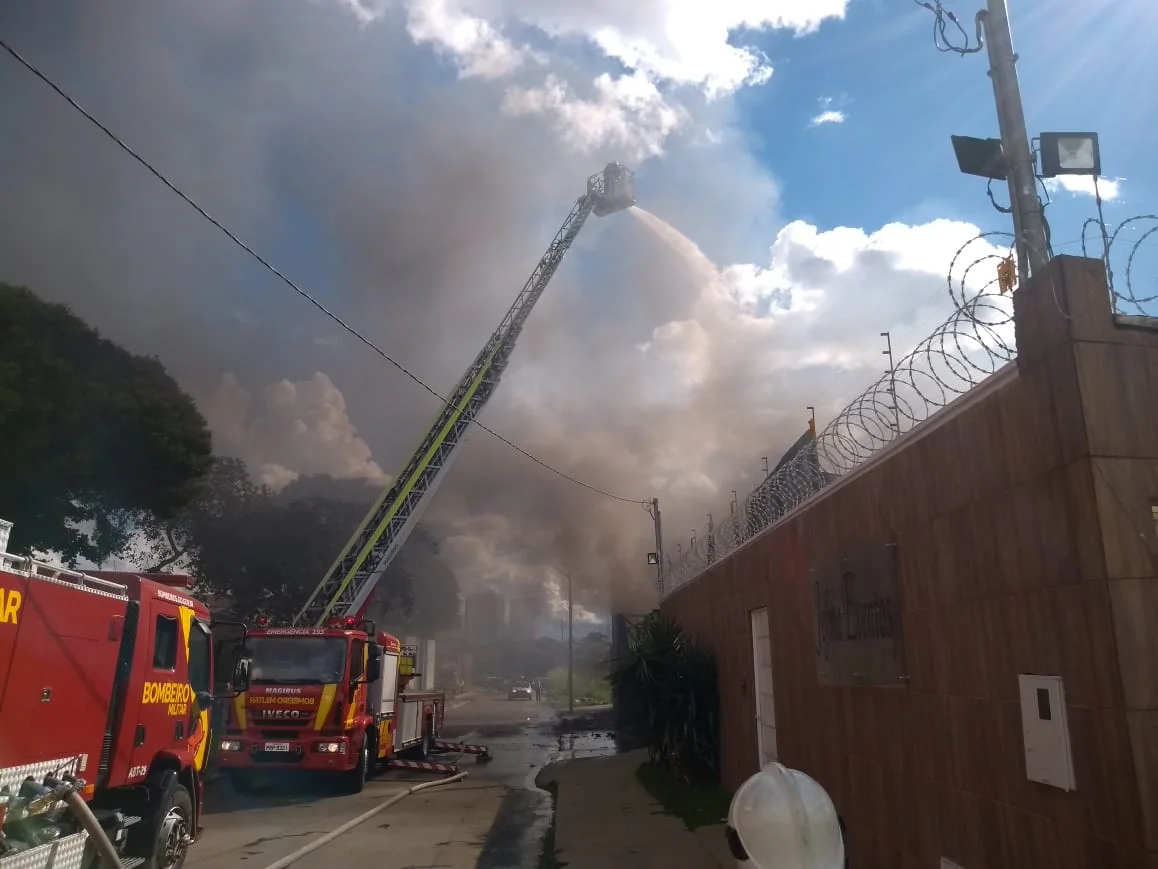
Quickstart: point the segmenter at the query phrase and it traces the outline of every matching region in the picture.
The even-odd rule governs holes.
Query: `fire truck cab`
[[[178,869],[201,827],[203,778],[209,758],[214,657],[209,610],[188,592],[193,582],[185,575],[75,571],[6,552],[6,532],[0,540],[0,869],[36,869],[79,865],[94,858],[88,833],[50,795],[72,788],[85,799],[125,865]],[[231,682],[239,689],[246,687],[249,663],[241,649]],[[12,526],[3,521],[0,533]]]
[[[424,757],[432,750],[444,718],[444,694],[408,690],[414,676],[414,654],[389,633],[377,632],[372,623],[351,617],[333,622],[327,627],[272,627],[262,619],[247,633],[247,646],[253,662],[248,690],[237,696],[227,711],[224,733],[217,746],[218,765],[227,771],[236,790],[250,790],[258,772],[295,770],[327,772],[343,777],[346,791],[361,792],[368,776],[400,752],[415,751]]]

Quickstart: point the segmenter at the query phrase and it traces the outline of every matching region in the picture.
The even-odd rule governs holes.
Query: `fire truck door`
[[[191,735],[190,718],[195,705],[189,676],[181,615],[177,607],[163,606],[155,602],[153,607],[143,606],[139,639],[143,648],[139,650],[136,660],[142,664],[142,685],[136,698],[128,697],[127,708],[136,700],[138,707],[135,714],[136,724],[132,737],[132,771],[129,778],[141,777],[134,774],[149,767],[158,752],[165,749],[188,747]],[[126,708],[125,721],[132,721],[133,710]]]
[[[198,694],[211,694],[213,685],[213,643],[210,626],[194,616],[193,612],[182,606],[182,628],[187,650],[188,680],[192,689],[188,715],[189,731],[189,748],[193,756],[195,768],[201,772],[205,769],[211,753],[209,749],[212,740],[211,721],[212,708],[203,708],[196,698]]]

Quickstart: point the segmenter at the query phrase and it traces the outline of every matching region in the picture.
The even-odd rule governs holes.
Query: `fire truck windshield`
[[[252,656],[251,682],[257,684],[294,684],[339,683],[344,679],[347,640],[338,637],[292,636],[251,636],[247,642]]]

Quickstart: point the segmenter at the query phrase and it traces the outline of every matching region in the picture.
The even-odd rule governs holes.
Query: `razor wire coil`
[[[1153,290],[1148,294],[1140,288],[1141,278],[1137,271],[1141,265],[1144,246],[1151,241],[1158,241],[1158,214],[1143,214],[1126,218],[1110,230],[1096,218],[1087,219],[1082,226],[1081,241],[1082,256],[1104,260],[1107,270],[1107,279],[1114,313],[1138,316],[1153,316],[1158,303],[1158,278],[1151,277]],[[1119,254],[1125,257],[1123,277],[1121,283],[1115,282],[1113,265]],[[1091,251],[1091,230],[1095,231],[1100,251],[1095,254]],[[1123,231],[1138,231],[1138,236],[1123,235]]]
[[[778,466],[745,498],[735,502],[728,516],[704,535],[694,535],[686,546],[680,545],[676,558],[667,557],[663,591],[667,595],[774,524],[831,483],[857,468],[902,434],[908,432],[1015,358],[1012,298],[999,290],[996,264],[1004,259],[1013,238],[1008,232],[987,232],[970,239],[954,254],[947,276],[948,292],[954,308],[948,318],[844,408],[806,446]]]

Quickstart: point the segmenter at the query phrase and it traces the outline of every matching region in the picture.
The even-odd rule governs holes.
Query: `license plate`
[[[266,742],[264,745],[264,751],[269,752],[289,752],[291,749],[290,743],[286,742]]]

